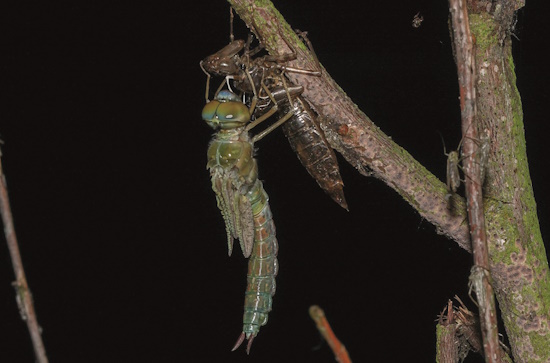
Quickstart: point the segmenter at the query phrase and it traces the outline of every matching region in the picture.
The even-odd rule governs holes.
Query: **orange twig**
[[[314,305],[309,308],[309,313],[311,318],[315,321],[317,328],[325,340],[326,340],[334,354],[337,362],[342,363],[351,363],[348,353],[345,347],[338,339],[331,328],[326,318],[323,310],[317,305]]]

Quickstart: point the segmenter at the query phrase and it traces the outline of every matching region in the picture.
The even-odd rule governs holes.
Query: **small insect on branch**
[[[447,153],[445,142],[442,135],[440,134],[443,145],[444,150],[444,154],[447,158],[446,173],[446,184],[448,193],[445,198],[448,199],[457,191],[460,186],[461,181],[460,177],[459,168],[459,163],[460,161],[459,154],[462,142],[462,138],[456,150],[451,151]]]
[[[461,149],[464,138],[464,136],[462,137],[456,150],[451,151],[447,153],[445,142],[442,135],[440,134],[444,149],[444,154],[447,158],[446,173],[446,184],[448,192],[446,198],[448,201],[454,192],[455,194],[463,181],[460,177],[460,173],[459,169],[463,168],[459,165],[465,158],[472,157],[472,155],[466,155],[462,154],[460,158]],[[476,152],[480,155],[477,158],[480,170],[480,185],[483,186],[485,175],[485,168],[487,161],[489,149],[489,140],[487,135],[483,134],[482,140],[472,140],[480,145]],[[477,155],[473,155],[474,159]],[[470,125],[474,125],[471,122]]]

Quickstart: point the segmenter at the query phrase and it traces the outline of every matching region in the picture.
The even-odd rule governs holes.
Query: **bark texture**
[[[550,362],[550,339],[549,330],[550,308],[550,283],[546,253],[540,230],[528,165],[520,95],[517,89],[511,47],[510,30],[514,17],[514,12],[522,3],[501,1],[490,7],[480,7],[470,4],[470,28],[476,39],[475,55],[477,66],[477,109],[481,132],[488,135],[491,141],[486,174],[485,193],[491,201],[486,207],[487,235],[493,284],[512,350],[515,362]]]
[[[462,162],[465,178],[465,191],[474,265],[471,270],[470,285],[475,292],[479,313],[485,361],[489,363],[502,363],[498,329],[496,307],[493,289],[490,283],[490,268],[483,207],[483,184],[481,175],[486,163],[480,154],[488,154],[488,145],[484,144],[478,136],[476,110],[476,84],[475,39],[470,30],[469,21],[469,12],[466,0],[449,0],[449,7],[452,29],[452,33],[459,84],[462,128]]]
[[[523,1],[472,1],[468,3],[470,29],[476,40],[475,53],[477,95],[476,104],[480,127],[477,133],[487,135],[490,140],[490,148],[485,172],[484,203],[490,268],[492,272],[492,284],[496,294],[515,362],[550,362],[550,282],[547,257],[540,230],[528,167],[520,96],[515,84],[515,76],[511,48],[510,31],[515,11],[524,5]],[[435,225],[438,231],[456,242],[464,249],[471,250],[463,198],[453,195],[450,211],[445,196],[447,192],[445,185],[386,135],[351,101],[323,69],[321,77],[304,76],[288,72],[287,76],[295,83],[304,86],[304,97],[324,120],[322,126],[330,143],[362,174],[379,178],[396,191],[423,217]],[[289,44],[296,50],[298,58],[290,65],[305,69],[314,69],[316,64],[312,56],[270,1],[264,0],[228,0],[272,55],[290,53]]]
[[[465,250],[471,250],[467,224],[464,198],[454,194],[450,203],[445,197],[447,193],[446,186],[408,153],[380,130],[351,100],[323,68],[321,78],[289,72],[285,73],[293,83],[302,85],[304,89],[303,95],[313,108],[321,116],[321,125],[331,146],[341,153],[347,161],[365,176],[374,176],[382,180],[396,191],[418,211],[422,217],[434,224],[439,232],[454,240]],[[297,53],[297,59],[289,64],[295,68],[308,69],[316,69],[317,64],[313,56],[270,1],[230,0],[231,4],[239,15],[256,35],[271,54],[290,54],[289,43]]]

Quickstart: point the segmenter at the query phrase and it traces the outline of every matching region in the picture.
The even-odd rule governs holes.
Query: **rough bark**
[[[473,258],[473,265],[470,277],[470,286],[475,291],[479,313],[485,361],[489,363],[498,363],[502,362],[498,330],[496,307],[493,289],[490,283],[490,268],[483,207],[482,176],[482,171],[485,167],[485,158],[481,156],[488,148],[478,136],[476,90],[475,39],[470,30],[469,21],[469,12],[465,0],[449,0],[452,33],[458,76],[460,95],[462,134],[462,161],[465,178],[465,190],[467,205],[468,222],[470,230]]]
[[[547,258],[539,227],[534,197],[528,168],[520,97],[516,87],[509,31],[515,11],[524,4],[520,1],[504,1],[482,2],[469,2],[470,28],[476,39],[475,59],[477,78],[477,108],[481,126],[479,132],[488,135],[491,141],[484,186],[484,203],[490,266],[493,276],[492,284],[497,297],[515,362],[531,362],[550,361],[549,327],[550,313],[550,282]],[[379,178],[396,191],[427,220],[434,224],[438,230],[467,250],[471,251],[468,228],[463,222],[465,218],[465,204],[461,197],[453,195],[453,209],[449,210],[445,196],[447,192],[445,185],[380,130],[346,95],[323,69],[321,78],[287,73],[293,82],[305,86],[303,96],[324,119],[323,127],[330,144],[363,174]],[[291,66],[313,70],[317,63],[270,1],[228,0],[239,15],[256,34],[271,54],[290,53],[287,43],[294,47],[298,57]]]
[[[505,1],[494,4],[491,8],[470,6],[470,28],[476,39],[475,55],[478,75],[477,88],[478,97],[477,108],[481,131],[489,135],[491,141],[486,176],[484,193],[495,201],[485,208],[490,265],[493,276],[493,284],[514,357],[516,362],[531,362],[550,361],[549,327],[550,313],[550,282],[545,248],[540,231],[535,202],[528,166],[520,96],[517,89],[511,48],[510,29],[515,11],[522,3]]]
[[[322,77],[315,77],[289,72],[285,73],[293,82],[304,87],[303,95],[318,114],[322,115],[322,126],[328,141],[352,165],[363,175],[377,177],[393,188],[420,213],[422,217],[434,224],[439,232],[456,241],[463,248],[470,251],[469,231],[465,222],[466,216],[464,199],[454,194],[451,204],[445,198],[447,193],[446,186],[408,153],[380,130],[348,97],[323,68]],[[297,54],[297,59],[289,64],[294,67],[304,69],[316,69],[317,64],[309,51],[279,13],[270,1],[232,0],[230,2],[238,14],[258,37],[269,52],[273,54],[287,54],[291,52],[287,44],[291,44]]]

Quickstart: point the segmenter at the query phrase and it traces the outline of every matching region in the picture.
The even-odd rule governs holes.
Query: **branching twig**
[[[337,362],[342,363],[351,363],[348,353],[345,347],[338,339],[332,330],[326,318],[323,310],[317,305],[314,305],[309,308],[309,312],[310,316],[316,324],[317,328],[325,340],[326,340],[334,354]]]
[[[468,11],[465,0],[449,0],[459,84],[463,140],[462,153],[466,190],[467,207],[474,262],[470,279],[477,297],[480,314],[481,328],[483,340],[483,348],[486,362],[501,362],[499,346],[495,300],[492,288],[490,284],[490,270],[483,207],[481,169],[485,166],[480,164],[477,125],[475,124],[476,110],[475,71],[474,42],[469,27]]]
[[[503,316],[511,317],[505,321],[514,354],[537,358],[550,356],[548,345],[534,343],[546,335],[543,325],[533,331],[517,327],[520,321],[542,321],[545,325],[549,320],[548,309],[544,309],[544,299],[550,289],[547,278],[548,265],[537,219],[535,202],[529,176],[519,94],[516,87],[509,38],[509,30],[514,11],[523,5],[523,0],[482,2],[481,7],[470,25],[476,32],[479,48],[483,45],[482,54],[476,49],[477,63],[484,65],[487,76],[478,78],[476,86],[482,96],[477,101],[478,113],[485,115],[477,121],[483,123],[483,132],[490,136],[491,144],[484,154],[488,160],[486,187],[493,198],[487,198],[485,204],[489,241],[492,251],[498,259],[492,261],[493,288],[497,292]],[[320,66],[322,77],[306,76],[289,72],[284,73],[294,83],[304,87],[303,96],[319,115],[328,141],[353,166],[365,175],[377,177],[400,194],[425,219],[436,226],[438,231],[458,243],[463,248],[471,252],[470,232],[466,224],[466,203],[459,195],[452,195],[452,210],[447,209],[448,202],[445,198],[447,191],[445,185],[380,130],[349,98]],[[297,59],[290,64],[293,68],[316,69],[317,64],[308,50],[269,0],[228,0],[241,18],[257,36],[270,54],[277,55],[290,53],[289,46],[296,51]],[[520,283],[513,271],[522,269],[535,276],[536,283],[522,278]],[[517,247],[528,258],[515,258]],[[481,134],[477,141],[483,143],[485,138]],[[473,155],[472,160],[478,160],[479,156]]]
[[[31,292],[27,283],[17,240],[14,228],[12,215],[8,197],[6,182],[3,172],[1,161],[1,150],[0,153],[0,210],[4,227],[4,231],[13,266],[16,279],[13,284],[16,290],[16,298],[22,319],[26,321],[34,349],[36,358],[39,363],[47,363],[48,361],[44,345],[42,341],[40,328],[38,324],[33,304]]]
[[[418,211],[423,218],[435,225],[439,233],[443,234],[454,240],[463,248],[471,251],[468,229],[464,221],[466,217],[464,199],[458,196],[453,196],[454,209],[449,210],[445,197],[447,193],[445,185],[407,152],[381,131],[348,97],[321,66],[322,76],[316,77],[290,72],[285,73],[293,82],[304,87],[303,96],[322,117],[322,127],[331,146],[341,153],[348,162],[359,170],[362,174],[379,178],[396,191]],[[228,0],[234,9],[257,36],[271,54],[290,54],[289,44],[297,52],[297,59],[291,63],[291,67],[303,69],[315,69],[319,66],[307,48],[269,1],[239,0]]]

